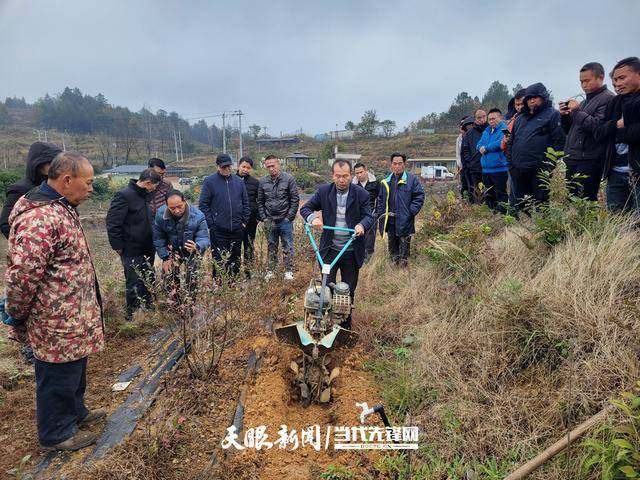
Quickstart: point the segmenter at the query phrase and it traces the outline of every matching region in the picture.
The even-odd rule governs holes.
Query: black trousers
[[[55,363],[45,362],[35,359],[36,399],[36,412],[39,442],[45,446],[53,446],[70,438],[78,432],[77,423],[85,417],[89,412],[84,403],[84,396],[86,388],[86,375],[87,357],[75,361],[64,363]]]
[[[375,249],[375,245],[377,230],[376,226],[374,224],[365,234],[365,248],[367,258],[373,255]]]
[[[506,213],[509,200],[507,189],[507,184],[509,176],[507,172],[483,173],[482,176],[482,181],[484,185],[484,202],[495,212]]]
[[[543,203],[547,203],[549,198],[549,193],[548,189],[543,183],[540,176],[547,168],[543,166],[531,169],[526,169],[512,168],[510,172],[516,203],[516,209],[526,211],[528,207],[526,197],[530,197],[529,201],[539,205]]]
[[[566,179],[568,188],[570,193],[575,196],[597,202],[604,165],[603,159],[585,161],[573,164],[567,163],[566,168]],[[575,174],[580,177],[574,178]]]
[[[210,236],[213,258],[219,266],[226,256],[225,267],[228,275],[236,276],[240,270],[240,262],[244,230],[239,230],[231,232],[217,229],[210,229]],[[219,274],[214,264],[213,273],[214,278],[219,277]]]
[[[459,173],[460,179],[460,193],[462,198],[465,199],[465,193],[469,199],[470,195],[468,188],[467,171],[466,169],[461,169]]]
[[[408,259],[410,255],[410,246],[411,236],[397,236],[391,231],[387,231],[388,239],[388,243],[389,253],[393,262],[397,265],[402,266],[406,266],[408,263]]]
[[[124,269],[126,294],[126,315],[128,320],[130,320],[134,312],[142,306],[151,304],[153,299],[151,294],[147,286],[155,281],[155,273],[153,264],[155,253],[150,251],[147,255],[127,257],[121,257],[122,264]]]
[[[341,280],[349,285],[352,300],[353,300],[358,281],[359,273],[359,268],[356,263],[355,256],[353,251],[346,251],[331,270],[327,278],[327,283],[334,282],[336,281],[338,269],[340,272]],[[335,258],[339,252],[338,250],[331,249],[324,259],[325,263],[330,264]]]
[[[479,188],[479,184],[483,181],[483,176],[481,171],[467,171],[466,176],[470,202],[474,204],[481,204],[482,200]]]
[[[256,235],[257,227],[258,223],[257,219],[250,219],[244,232],[242,241],[243,249],[243,257],[246,264],[252,262],[254,257],[254,242]]]

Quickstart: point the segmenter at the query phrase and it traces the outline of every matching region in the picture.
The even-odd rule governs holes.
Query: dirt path
[[[248,393],[244,421],[245,430],[262,426],[267,427],[268,442],[278,439],[278,431],[283,424],[299,433],[303,428],[320,425],[322,444],[319,452],[307,445],[296,450],[274,446],[270,449],[235,451],[222,449],[217,471],[219,475],[225,474],[226,478],[243,479],[257,478],[264,480],[287,478],[303,480],[317,478],[329,465],[346,467],[352,472],[365,471],[378,456],[376,452],[334,450],[331,444],[326,451],[324,443],[327,426],[358,426],[360,409],[355,402],[366,402],[370,405],[377,403],[378,398],[371,374],[364,369],[364,358],[360,349],[336,355],[336,364],[340,366],[342,371],[336,382],[333,393],[335,400],[329,404],[304,407],[292,397],[289,364],[297,356],[296,348],[280,345],[272,335],[258,340],[255,345],[263,349],[263,363],[253,384]],[[371,422],[379,421],[376,417]]]

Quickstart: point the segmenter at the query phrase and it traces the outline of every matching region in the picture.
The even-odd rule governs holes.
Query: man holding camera
[[[604,84],[605,73],[602,64],[595,62],[591,62],[583,66],[580,71],[580,81],[582,89],[586,95],[586,99],[582,102],[572,99],[560,103],[561,124],[567,136],[565,147],[566,178],[570,192],[574,195],[596,202],[604,166],[606,144],[596,140],[595,133],[599,121],[603,119],[606,106],[614,95]]]

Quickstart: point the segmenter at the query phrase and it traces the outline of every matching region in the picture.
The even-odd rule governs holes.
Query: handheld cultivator
[[[343,282],[327,283],[328,274],[356,237],[354,229],[326,226],[322,229],[350,232],[351,237],[330,264],[325,263],[314,238],[309,224],[305,224],[305,229],[321,268],[321,278],[311,280],[304,297],[304,319],[275,330],[276,335],[281,341],[300,348],[302,356],[296,361],[291,362],[290,367],[294,374],[294,380],[299,391],[301,400],[304,405],[329,402],[331,398],[331,384],[340,374],[340,367],[331,368],[332,358],[331,352],[342,346],[354,346],[357,337],[355,333],[341,326],[348,320],[353,308],[349,285]]]

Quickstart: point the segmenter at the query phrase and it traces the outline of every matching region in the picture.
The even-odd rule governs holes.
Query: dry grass
[[[487,474],[479,478],[498,478],[516,464],[534,455],[585,418],[597,412],[614,395],[633,384],[638,377],[638,329],[640,266],[639,236],[629,219],[604,216],[596,233],[571,234],[563,243],[551,248],[533,240],[531,221],[507,227],[489,223],[481,210],[468,210],[434,231],[430,212],[426,219],[427,235],[417,234],[414,247],[418,254],[408,269],[396,269],[387,264],[382,251],[361,276],[360,303],[366,304],[368,343],[378,351],[379,361],[374,364],[397,420],[420,425],[425,436],[421,460],[427,469],[413,478],[455,478],[467,468],[482,465],[494,457],[497,463],[495,477]],[[536,475],[541,478],[578,478],[576,456],[569,453]]]

